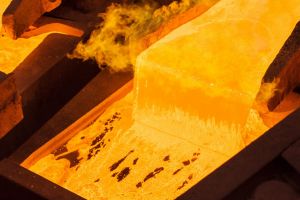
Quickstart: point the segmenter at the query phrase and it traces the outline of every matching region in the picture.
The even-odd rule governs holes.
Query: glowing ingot
[[[230,154],[237,150],[240,142],[239,129],[243,127],[260,85],[263,75],[290,34],[300,17],[300,3],[296,0],[287,1],[257,0],[252,1],[242,0],[223,0],[201,16],[181,26],[140,54],[137,59],[135,77],[135,85],[136,101],[134,117],[137,122],[196,143],[221,151],[225,150]],[[224,148],[207,141],[215,141],[221,137]],[[206,141],[202,137],[211,138]]]

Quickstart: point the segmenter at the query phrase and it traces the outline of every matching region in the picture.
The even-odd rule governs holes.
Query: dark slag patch
[[[119,173],[117,177],[119,183],[121,181],[128,176],[130,172],[130,168],[128,167],[125,168]]]
[[[107,133],[101,133],[100,135],[95,138],[92,142],[92,146],[96,144],[102,140],[106,134]]]
[[[169,161],[170,160],[170,156],[168,155],[165,157],[164,157],[163,161]]]
[[[185,165],[183,166],[186,166],[190,164],[190,160],[188,160],[181,162]]]
[[[140,181],[137,185],[136,183],[136,187],[138,188],[142,187],[142,183]]]
[[[133,160],[133,165],[136,165],[139,158],[135,158],[137,159]]]
[[[109,171],[113,171],[118,168],[121,163],[132,153],[135,151],[133,150],[131,150],[126,156],[122,158],[118,161],[116,162],[112,165],[111,165],[109,169],[111,170]]]
[[[158,167],[160,168],[157,168],[152,172],[147,175],[144,179],[144,183],[145,182],[151,178],[154,178],[155,176],[156,175],[160,173],[160,172],[164,170],[164,168],[162,167]]]
[[[193,156],[199,156],[201,154],[199,152],[195,152],[194,154],[193,152]]]
[[[179,190],[183,188],[187,183],[188,185],[188,182],[186,181],[184,181],[181,186],[180,186],[176,189]]]
[[[106,135],[108,133],[112,131],[113,131],[114,127],[112,125],[113,122],[121,119],[120,115],[121,114],[116,112],[111,118],[107,119],[105,123],[104,124],[105,126],[100,135],[99,135],[95,138],[94,139],[91,143],[91,148],[87,157],[87,160],[89,160],[93,157],[97,155],[100,151],[100,148],[104,148],[106,145],[104,139],[104,138]],[[110,142],[110,139],[108,139],[108,142]]]
[[[54,156],[58,156],[68,151],[68,150],[65,144],[61,146],[52,152],[51,154],[54,154]]]
[[[174,175],[175,175],[183,169],[184,168],[180,168],[176,170],[173,174]]]
[[[79,164],[80,160],[82,160],[82,158],[79,159],[78,156],[79,158],[79,154],[78,150],[76,150],[74,151],[69,153],[65,155],[61,156],[57,158],[56,159],[56,160],[65,159],[69,160],[70,164],[70,168],[71,168]]]
[[[119,173],[117,172],[116,172],[112,174],[112,177],[114,177]]]

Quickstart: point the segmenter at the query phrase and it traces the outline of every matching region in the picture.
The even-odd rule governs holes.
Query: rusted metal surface
[[[14,77],[10,75],[4,80],[1,82],[0,80],[0,134],[0,138],[1,138],[23,119],[22,105],[21,98],[17,91],[15,83]]]
[[[13,0],[9,6],[4,13],[2,18],[3,28],[6,34],[10,37],[14,39],[15,39],[22,35],[30,25],[31,25],[39,18],[45,13],[50,11],[54,9],[60,5],[61,4],[61,0]]]

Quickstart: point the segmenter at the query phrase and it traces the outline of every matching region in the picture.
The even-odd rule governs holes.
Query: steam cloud
[[[173,16],[181,13],[192,7],[198,3],[209,3],[216,2],[216,0],[188,0],[174,1],[168,5],[162,6],[153,0],[143,0],[137,3],[112,4],[106,11],[104,14],[101,14],[103,21],[92,33],[89,39],[86,43],[80,42],[70,57],[73,58],[77,58],[85,60],[90,59],[95,59],[100,67],[108,66],[112,72],[123,71],[129,70],[133,68],[137,54],[139,53],[138,43],[141,38],[154,31],[164,23],[165,23]]]

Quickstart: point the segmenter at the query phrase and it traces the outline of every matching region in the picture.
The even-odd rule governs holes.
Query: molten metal
[[[134,92],[113,105],[90,126],[83,130],[64,145],[32,166],[31,170],[55,182],[88,199],[106,198],[111,199],[174,199],[205,177],[238,152],[267,129],[255,110],[251,109],[260,86],[262,77],[300,18],[300,5],[298,0],[282,1],[264,0],[222,0],[204,14],[178,28],[139,55],[136,63]]]

